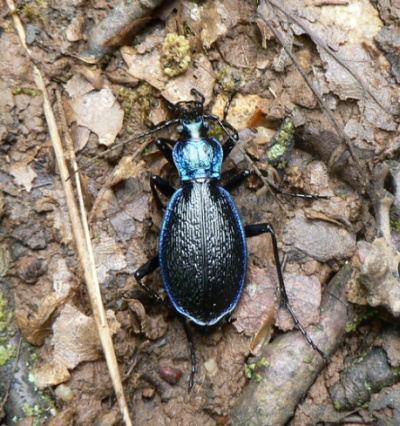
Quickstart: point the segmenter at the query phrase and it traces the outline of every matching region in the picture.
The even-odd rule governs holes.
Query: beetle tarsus
[[[263,234],[264,233],[269,233],[272,239],[274,256],[278,277],[281,299],[283,303],[291,315],[295,324],[312,347],[315,350],[320,354],[325,361],[327,360],[327,356],[325,354],[313,341],[304,328],[301,324],[297,316],[291,306],[289,300],[284,282],[282,268],[280,260],[279,255],[277,240],[275,232],[271,224],[267,223],[262,223],[260,224],[245,226],[246,236],[251,237]]]
[[[151,273],[156,270],[159,266],[159,255],[157,255],[152,258],[145,264],[140,267],[134,274],[134,276],[136,280],[140,286],[157,300],[159,301],[163,301],[160,296],[145,284],[142,281],[143,278]]]
[[[194,385],[194,379],[196,372],[196,362],[195,347],[192,333],[189,325],[186,320],[183,319],[183,325],[189,346],[190,355],[191,361],[191,370],[189,382],[189,392],[190,392]]]

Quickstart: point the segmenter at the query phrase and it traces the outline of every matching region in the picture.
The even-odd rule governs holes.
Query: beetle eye
[[[183,131],[183,127],[182,125],[178,125],[176,128],[176,130],[180,135]]]

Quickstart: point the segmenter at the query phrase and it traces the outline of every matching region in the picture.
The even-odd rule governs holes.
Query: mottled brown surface
[[[245,224],[271,222],[276,230],[281,257],[287,253],[288,294],[303,324],[322,321],[324,330],[333,330],[327,338],[315,338],[318,345],[332,355],[331,365],[321,371],[322,364],[299,332],[282,333],[294,326],[279,306],[276,272],[269,235],[249,240],[248,286],[231,322],[207,336],[194,330],[197,364],[194,389],[189,393],[190,357],[183,326],[170,311],[141,291],[132,274],[156,252],[162,217],[151,198],[149,177],[157,173],[178,188],[178,175],[147,140],[138,140],[83,168],[83,184],[99,278],[132,419],[136,425],[215,425],[239,418],[239,403],[249,411],[256,424],[286,424],[300,425],[351,420],[371,422],[399,421],[397,387],[373,395],[369,407],[351,409],[351,417],[334,409],[327,390],[339,380],[339,372],[373,346],[382,346],[392,367],[398,367],[398,335],[384,326],[387,321],[397,326],[398,300],[389,283],[399,284],[398,257],[389,218],[391,205],[399,201],[388,176],[396,176],[393,164],[385,171],[382,165],[387,159],[395,160],[400,143],[397,118],[399,97],[396,24],[400,11],[394,2],[341,2],[285,1],[285,5],[344,60],[370,89],[384,109],[303,29],[290,23],[288,16],[253,2],[227,1],[175,1],[157,12],[158,19],[151,21],[128,47],[108,49],[110,55],[94,69],[77,58],[88,46],[91,28],[108,14],[116,2],[75,0],[48,3],[30,2],[17,3],[35,63],[41,69],[60,124],[59,110],[63,108],[67,123],[60,132],[70,131],[82,166],[104,150],[104,145],[115,145],[171,117],[162,96],[172,102],[191,99],[190,91],[194,86],[206,95],[207,113],[221,113],[225,100],[223,96],[237,86],[241,90],[227,117],[240,130],[256,123],[265,129],[242,140],[246,148],[256,159],[262,156],[269,140],[286,115],[291,114],[296,125],[296,145],[287,169],[273,174],[278,185],[291,191],[325,195],[330,199],[306,200],[262,192],[260,182],[254,178],[231,193]],[[66,204],[43,112],[43,98],[36,91],[31,64],[20,44],[6,6],[2,3],[1,16],[4,23],[0,36],[0,289],[16,324],[0,331],[5,343],[17,348],[20,335],[33,346],[22,344],[18,367],[14,373],[14,358],[0,368],[0,398],[4,398],[12,381],[7,403],[0,415],[0,421],[7,424],[16,416],[25,425],[58,413],[50,424],[119,424],[121,418],[94,327],[93,316],[74,244]],[[188,71],[172,79],[163,74],[157,62],[165,35],[173,31],[188,37],[193,58]],[[350,258],[355,272],[336,303],[353,303],[356,314],[349,325],[334,320],[336,311],[317,309],[320,297],[327,301],[326,285]],[[316,101],[314,95],[263,20],[268,17],[293,52],[352,144],[353,157]],[[244,366],[248,357],[262,355],[280,366],[258,386],[246,378]],[[252,168],[236,148],[224,167],[224,180],[228,180],[230,168]],[[145,282],[165,298],[159,273],[153,273]],[[28,379],[32,375],[53,401],[49,406]],[[269,411],[272,421],[254,417],[256,411]],[[126,41],[130,27],[115,34],[116,39]],[[173,130],[154,136],[176,138]],[[56,102],[55,90],[61,94],[63,106]],[[174,380],[164,380],[166,372],[173,371]],[[288,394],[280,379],[297,395]],[[258,403],[267,397],[271,408]],[[62,382],[70,393],[57,389]],[[41,405],[39,412],[25,409]],[[282,416],[277,407],[288,407]],[[316,334],[319,325],[308,327]],[[379,274],[383,263],[388,266]]]

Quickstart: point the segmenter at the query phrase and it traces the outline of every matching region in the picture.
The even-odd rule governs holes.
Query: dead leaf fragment
[[[40,389],[44,389],[50,386],[59,385],[57,384],[63,383],[69,380],[71,376],[67,368],[63,365],[50,363],[46,363],[37,369],[35,378],[35,382],[36,386]]]
[[[65,88],[66,91],[71,98],[83,97],[85,95],[93,91],[94,87],[90,80],[84,77],[81,72],[76,74],[66,83]]]
[[[129,47],[122,47],[121,53],[129,68],[127,73],[140,80],[144,80],[152,86],[161,91],[162,96],[170,102],[174,104],[180,101],[192,99],[191,89],[195,88],[201,92],[206,98],[205,106],[210,101],[215,80],[215,76],[210,62],[205,55],[199,54],[193,56],[191,64],[185,73],[170,79],[163,71],[161,65],[161,54],[157,49],[145,54],[139,54],[137,50]]]
[[[43,344],[45,338],[49,333],[49,324],[51,317],[57,308],[62,304],[66,297],[61,299],[52,295],[45,296],[37,310],[30,309],[26,306],[22,305],[21,307],[17,306],[16,318],[19,329],[26,340],[33,345],[39,346]]]
[[[99,231],[98,239],[94,241],[93,246],[97,272],[99,281],[101,284],[105,280],[109,271],[117,271],[122,269],[127,266],[125,257],[116,241],[112,238],[107,235],[102,231]]]
[[[321,262],[326,262],[333,259],[342,259],[350,257],[354,253],[356,246],[355,237],[344,229],[330,223],[319,221],[312,221],[305,218],[303,211],[298,211],[294,219],[290,221],[284,231],[283,238],[284,243],[292,245],[309,256]]]
[[[23,186],[27,192],[30,192],[33,186],[32,184],[33,180],[37,177],[37,174],[33,171],[31,167],[24,162],[17,162],[12,164],[10,168],[10,174],[14,176],[16,184]]]
[[[244,96],[238,93],[230,106],[227,118],[227,121],[235,127],[238,131],[250,127],[254,116],[254,114],[261,112],[265,116],[268,110],[268,102],[267,100],[256,95],[248,95]],[[213,107],[212,113],[222,118],[227,99],[223,96],[219,95]]]
[[[67,304],[62,310],[59,316],[53,325],[54,363],[56,364],[63,365],[69,369],[74,369],[80,362],[98,360],[102,355],[100,342],[96,325],[94,319],[86,316],[80,312],[73,306]]]
[[[128,304],[131,311],[131,321],[134,332],[138,334],[142,333],[151,340],[156,340],[162,337],[167,332],[168,326],[164,319],[158,316],[156,318],[148,316],[145,311],[144,307],[140,301],[136,299],[127,299]]]
[[[274,318],[276,299],[276,284],[274,280],[266,270],[251,265],[249,267],[246,286],[237,307],[232,315],[235,320],[233,323],[238,332],[243,332],[248,336],[253,336],[250,345],[250,351],[255,355],[259,348],[269,337]]]
[[[120,131],[122,127],[124,113],[110,89],[105,88],[99,91],[93,91],[82,96],[70,100],[69,103],[75,114],[75,119],[78,124],[86,127],[98,135],[99,139],[99,143],[109,146],[113,143],[117,135]]]
[[[121,325],[117,319],[114,311],[110,310],[107,310],[106,313],[107,322],[111,332],[114,334],[116,334],[121,327]]]
[[[68,26],[65,31],[65,35],[68,41],[73,42],[78,41],[82,39],[82,32],[84,21],[84,20],[83,16],[78,16],[74,18],[73,18]]]

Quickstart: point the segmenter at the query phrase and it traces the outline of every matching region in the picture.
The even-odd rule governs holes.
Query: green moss
[[[10,337],[12,337],[15,333],[15,327],[13,323],[13,312],[9,309],[8,305],[8,301],[4,297],[2,291],[0,291],[0,344],[3,344],[8,341]]]
[[[255,381],[258,383],[260,383],[262,381],[263,377],[261,374],[257,373],[254,376]]]
[[[18,14],[20,14],[23,18],[29,22],[34,22],[40,20],[44,23],[43,15],[41,9],[47,7],[47,2],[43,0],[32,0],[34,1],[29,1],[21,8],[17,10]]]
[[[226,136],[226,134],[220,125],[215,125],[209,132],[209,136],[214,138],[222,142]]]
[[[261,374],[256,372],[259,369],[269,367],[270,363],[265,357],[261,357],[257,362],[248,364],[245,364],[245,374],[248,379],[250,379],[254,377],[257,382],[261,381],[263,377]]]
[[[311,364],[314,358],[314,356],[310,354],[311,355],[306,356],[303,361],[306,364]]]
[[[276,159],[284,155],[286,148],[284,145],[279,144],[275,144],[269,151],[268,149],[268,157],[271,159]]]
[[[340,403],[339,402],[335,402],[334,405],[335,410],[340,411],[341,411],[342,407]]]
[[[0,366],[2,366],[9,362],[10,360],[16,356],[17,350],[14,345],[8,344],[4,344],[0,345]]]
[[[36,388],[35,383],[34,365],[38,357],[36,350],[26,342],[23,342],[21,348],[25,356],[28,377],[27,380],[31,385],[32,393],[39,395],[38,403],[32,406],[25,404],[22,409],[22,417],[34,417],[34,425],[40,425],[45,424],[46,419],[55,412],[51,394],[47,391],[40,391]],[[18,350],[16,345],[6,342],[16,333],[16,327],[13,313],[9,306],[9,303],[1,290],[0,292],[0,367],[15,359]],[[21,418],[16,418],[16,423]]]
[[[25,416],[28,417],[32,417],[33,415],[33,410],[29,404],[27,403],[25,403],[22,407],[22,411]]]
[[[20,14],[27,19],[29,23],[36,21],[40,16],[39,9],[31,3],[27,3],[21,10],[20,8]]]
[[[400,220],[396,221],[390,221],[391,229],[391,230],[396,232],[400,232]]]
[[[187,38],[191,35],[195,35],[192,31],[190,27],[186,21],[184,21],[183,24],[183,29],[184,37]]]
[[[168,33],[162,46],[161,61],[161,65],[164,73],[171,77],[184,73],[188,68],[191,61],[190,50],[190,46],[189,42],[186,38],[175,33]]]
[[[228,67],[223,67],[217,72],[216,76],[216,80],[217,82],[220,86],[220,90],[222,94],[226,96],[230,95],[233,91],[237,89],[237,84],[234,79],[233,79]]]
[[[253,375],[254,368],[254,364],[245,364],[244,367],[245,371],[245,375],[247,379],[251,379]]]
[[[293,123],[290,117],[286,117],[278,131],[271,142],[271,146],[266,152],[262,159],[264,161],[269,163],[274,167],[281,168],[285,168],[290,157],[291,151],[294,145],[294,138],[295,128]]]
[[[38,426],[44,424],[44,420],[48,417],[45,412],[39,404],[34,404],[36,405],[31,406],[27,403],[25,403],[22,407],[22,411],[24,416],[27,417],[32,417],[34,418],[33,423],[34,426]]]
[[[345,329],[346,333],[350,333],[356,331],[359,326],[361,322],[365,320],[375,316],[376,312],[375,310],[370,310],[359,313],[350,324],[347,324]]]
[[[21,87],[18,87],[14,89],[13,88],[12,93],[13,95],[17,95],[24,94],[30,96],[41,96],[42,94],[43,93],[39,90],[35,90]]]
[[[262,357],[256,364],[256,365],[258,368],[263,367],[267,367],[271,364],[270,363],[265,357]]]
[[[8,303],[6,299],[4,297],[2,291],[0,291],[0,332],[4,331],[8,326],[11,318],[9,317],[8,308],[7,310]]]
[[[140,118],[143,123],[147,123],[149,115],[151,111],[156,105],[157,101],[153,94],[153,89],[148,83],[144,83],[134,89],[126,88],[121,88],[118,93],[119,99],[121,105],[124,110],[124,121],[129,122],[134,115],[134,105],[138,104],[140,108],[141,114]]]
[[[118,92],[119,101],[121,102],[121,105],[124,111],[124,120],[129,120],[133,115],[133,108],[135,101],[136,103],[136,98],[134,90],[127,88],[121,88]]]

